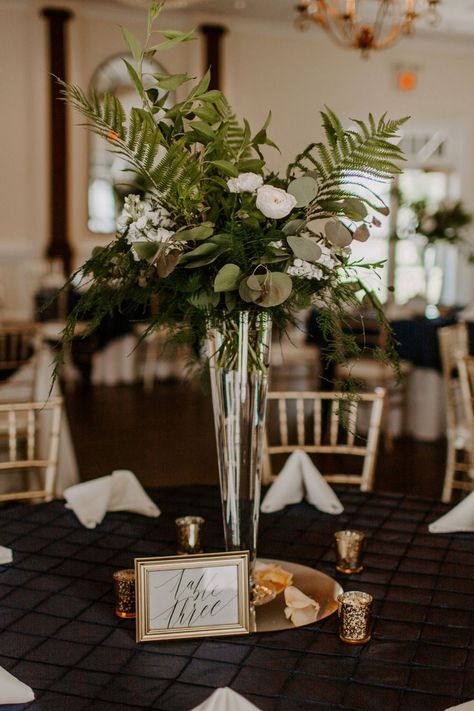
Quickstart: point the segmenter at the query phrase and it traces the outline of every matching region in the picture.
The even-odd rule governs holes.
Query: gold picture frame
[[[140,642],[198,637],[250,634],[251,630],[248,575],[249,551],[237,552],[135,559],[136,603],[136,641]]]

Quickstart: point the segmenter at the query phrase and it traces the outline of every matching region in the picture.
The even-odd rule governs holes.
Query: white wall
[[[355,53],[334,47],[317,27],[304,34],[280,23],[212,16],[174,15],[166,23],[188,29],[204,21],[222,22],[230,29],[224,41],[224,88],[239,115],[247,117],[256,130],[271,108],[273,117],[270,133],[283,153],[268,152],[271,167],[281,168],[308,143],[321,137],[318,111],[326,103],[343,116],[364,117],[370,110],[377,115],[385,111],[394,116],[411,115],[413,125],[452,128],[459,138],[463,160],[460,166],[463,198],[474,211],[474,93],[470,85],[474,67],[474,44],[465,40],[429,42],[421,38],[410,39],[365,61]],[[37,0],[0,0],[0,188],[1,204],[0,237],[0,280],[7,292],[7,311],[12,315],[29,315],[31,294],[43,265],[41,257],[48,238],[48,68],[46,22],[39,14],[40,7],[54,5],[70,8],[76,15],[69,25],[69,80],[86,87],[95,69],[109,56],[126,50],[117,25],[122,23],[141,35],[143,14],[83,0],[41,3]],[[72,126],[79,121],[71,116],[70,238],[80,262],[100,240],[87,231],[86,193],[87,179],[87,130]],[[200,43],[189,43],[168,53],[163,62],[168,70],[198,72],[202,60]],[[395,89],[394,66],[401,61],[419,66],[419,86],[414,92],[403,94]],[[473,296],[470,268],[461,275],[459,296],[463,301]]]

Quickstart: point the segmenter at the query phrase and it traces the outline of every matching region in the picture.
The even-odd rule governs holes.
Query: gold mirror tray
[[[259,558],[259,562],[266,564],[273,564],[278,565],[293,575],[293,585],[299,589],[306,595],[312,598],[320,604],[320,610],[318,616],[318,621],[333,614],[337,609],[337,596],[344,591],[340,584],[329,576],[315,569],[286,561]],[[284,613],[285,605],[284,593],[282,592],[269,602],[255,608],[256,612],[257,632],[267,632],[291,629],[296,629],[292,622],[286,618]]]

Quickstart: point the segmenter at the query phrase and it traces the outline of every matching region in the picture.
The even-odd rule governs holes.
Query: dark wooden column
[[[211,66],[211,80],[209,89],[222,89],[221,79],[222,77],[222,39],[227,31],[225,27],[218,25],[204,25],[199,28],[205,39],[205,56],[206,70]]]
[[[68,225],[68,154],[67,131],[67,103],[61,99],[60,87],[55,77],[67,80],[67,47],[66,24],[73,15],[70,11],[54,7],[41,9],[41,14],[46,18],[48,25],[49,46],[50,104],[50,192],[49,200],[50,208],[49,224],[50,234],[46,255],[49,259],[61,259],[63,263],[65,274],[69,275],[71,270],[72,250],[69,240]]]

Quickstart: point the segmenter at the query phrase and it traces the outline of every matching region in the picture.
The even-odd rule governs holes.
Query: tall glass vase
[[[242,311],[233,316],[224,316],[209,323],[207,342],[219,471],[224,530],[227,550],[250,550],[250,584],[253,589],[253,571],[255,563],[260,501],[261,472],[268,373],[271,342],[271,320],[268,314],[248,311]]]

